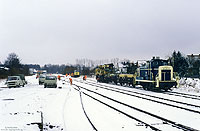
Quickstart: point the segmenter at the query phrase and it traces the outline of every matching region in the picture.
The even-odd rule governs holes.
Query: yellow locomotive
[[[80,72],[76,70],[75,70],[73,74],[73,77],[79,77],[80,76]]]
[[[101,65],[97,67],[99,68],[96,68],[95,72],[96,78],[98,82],[103,82],[107,83],[112,82],[112,77],[115,71],[114,70],[114,65],[112,64],[104,64],[106,65]]]

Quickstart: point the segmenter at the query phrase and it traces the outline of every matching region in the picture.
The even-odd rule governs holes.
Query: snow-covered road
[[[54,129],[60,130],[64,130],[65,126],[64,127],[65,123],[63,115],[64,113],[65,104],[68,97],[69,96],[70,88],[67,88],[67,84],[58,83],[60,84],[58,85],[62,87],[62,89],[54,88],[45,88],[41,85],[38,84],[38,80],[35,79],[35,76],[30,77],[27,77],[28,84],[24,87],[18,88],[3,88],[0,92],[0,129],[3,130],[20,130],[35,131],[39,130],[39,126],[41,127],[40,128],[49,129],[56,130]]]
[[[104,131],[108,131],[112,130],[117,131],[128,131],[133,130],[140,131],[153,130],[142,123],[112,109],[85,95],[81,92],[87,93],[92,96],[103,101],[108,104],[140,120],[153,126],[160,130],[183,130],[171,126],[156,118],[129,108],[117,103],[82,89],[79,91],[75,90],[78,89],[75,85],[70,85],[67,79],[64,81],[58,81],[58,88],[45,88],[41,85],[39,85],[38,80],[33,76],[28,76],[27,78],[28,83],[25,87],[5,89],[4,79],[0,81],[0,87],[4,87],[4,88],[0,88],[0,131],[19,131],[37,131],[41,130],[64,131],[90,131],[95,130]],[[112,98],[125,103],[126,104],[159,116],[194,129],[200,130],[200,113],[200,108],[198,107],[183,105],[182,103],[188,103],[194,105],[200,106],[200,100],[165,94],[141,90],[133,88],[120,87],[115,85],[101,84],[99,85],[105,85],[116,88],[125,89],[129,91],[141,93],[136,96],[145,97],[144,99],[107,90],[84,83],[80,78],[73,78],[73,83],[96,92]],[[154,101],[158,101],[167,103],[197,111],[197,113],[192,112],[179,108],[155,102]],[[150,97],[155,96],[166,99],[169,99],[182,102],[178,103]],[[146,94],[152,96],[143,96],[140,94]],[[96,83],[93,78],[91,82]],[[145,100],[148,99],[152,99],[153,101]]]

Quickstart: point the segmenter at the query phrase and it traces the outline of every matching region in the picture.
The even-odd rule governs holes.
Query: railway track
[[[196,95],[187,94],[183,93],[173,92],[163,92],[164,94],[177,96],[191,99],[196,100],[200,100],[200,96]]]
[[[184,95],[196,97],[199,97],[200,99],[200,96],[199,95],[195,95],[183,93],[175,92],[169,92],[171,93]]]
[[[92,126],[93,130],[98,131],[97,129],[92,122],[87,114],[85,109],[84,106],[82,96],[82,92],[80,91],[80,87],[76,86],[78,87],[78,89],[74,88],[75,90],[79,91],[80,96],[80,100],[82,108],[83,111],[87,119],[91,126]]]
[[[97,87],[108,90],[120,93],[131,96],[146,100],[169,106],[174,107],[181,109],[186,110],[191,112],[200,114],[200,111],[198,110],[190,109],[182,106],[179,105],[183,105],[192,107],[195,107],[200,109],[200,106],[198,105],[196,105],[188,103],[178,101],[165,98],[160,97],[147,94],[137,92],[124,89],[115,88],[110,86],[96,84],[94,83],[83,82],[86,84]],[[156,100],[157,99],[162,100],[175,103],[177,104],[178,102],[179,106]],[[156,99],[151,99],[151,98],[155,98]],[[146,97],[151,97],[149,98]],[[81,82],[80,80],[79,82]]]
[[[167,124],[169,126],[174,129],[174,128],[179,129],[186,131],[190,130],[191,131],[197,131],[197,130],[192,128],[178,123],[167,119],[157,115],[151,113],[146,111],[133,106],[129,105],[125,103],[112,98],[104,95],[92,90],[86,88],[82,86],[76,85],[78,84],[72,84],[79,88],[77,90],[87,96],[96,101],[97,101],[102,104],[108,107],[113,109],[114,110],[119,112],[126,116],[139,122],[144,124],[145,126],[149,127],[153,130],[159,131],[162,129],[159,129],[154,126],[151,125],[153,124],[149,124],[129,114],[124,111],[117,108],[101,100],[96,97],[94,97],[94,95],[98,95],[97,96],[107,100],[111,101],[120,105],[128,108],[132,110],[134,110],[140,113],[142,113],[148,116],[148,117],[152,117],[154,119],[158,119],[156,120],[162,121],[163,124]]]
[[[78,89],[74,88],[76,90],[80,92],[80,97],[82,93],[83,94],[91,98],[96,101],[97,101],[102,104],[112,109],[121,113],[126,116],[139,122],[143,124],[148,127],[149,127],[153,130],[158,131],[162,131],[160,130],[157,128],[156,128],[153,126],[144,122],[143,121],[136,118],[118,109],[108,104],[107,104],[104,102],[92,96],[87,93],[86,93],[83,91],[80,90],[83,89],[82,87],[74,84],[77,88],[78,86]],[[96,129],[95,127],[94,129],[94,124],[88,119],[88,120],[92,126],[95,131]],[[81,96],[81,100],[82,102],[82,98]],[[87,116],[86,116],[87,118],[89,117]]]
[[[174,92],[170,91],[172,92],[158,92],[160,93],[173,96],[177,96],[186,98],[196,100],[200,100],[200,96],[196,95],[188,94],[184,93]],[[91,81],[93,81],[91,82],[97,84],[96,81],[92,80],[88,80]],[[98,84],[98,85],[102,85],[103,84]],[[111,87],[113,86],[109,86],[107,87]],[[196,107],[198,107],[197,105]],[[104,86],[105,85],[103,85],[103,86]]]
[[[158,92],[161,93],[169,95],[177,96],[191,99],[196,100],[200,100],[200,96],[199,95],[195,95],[183,93],[175,92],[172,91],[168,92]],[[94,82],[92,83],[96,82],[95,83],[97,82],[94,80],[89,79],[89,81]],[[142,87],[141,89],[143,89]]]

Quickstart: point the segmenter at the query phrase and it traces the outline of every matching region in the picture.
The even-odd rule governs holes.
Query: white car
[[[43,84],[45,80],[46,76],[41,74],[39,77],[39,85]]]
[[[23,86],[24,88],[24,84],[25,85],[23,81],[20,77],[21,76],[8,76],[7,82],[6,82],[8,87],[10,88],[11,87],[18,87]]]
[[[48,87],[52,87],[56,88],[57,86],[57,77],[53,75],[47,75],[44,82],[44,88]]]

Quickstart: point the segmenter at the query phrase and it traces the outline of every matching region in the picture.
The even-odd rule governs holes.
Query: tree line
[[[81,75],[93,75],[95,71],[95,68],[99,65],[107,63],[113,63],[115,66],[119,63],[125,62],[129,62],[131,61],[126,59],[122,60],[116,58],[109,60],[108,59],[104,60],[96,60],[96,61],[88,59],[77,59],[75,65],[64,65],[66,64],[59,65],[47,64],[41,67],[39,64],[22,64],[20,59],[18,55],[14,53],[10,53],[7,58],[3,64],[0,63],[0,78],[5,78],[9,75],[13,75],[20,74],[29,75],[29,68],[32,68],[38,70],[47,70],[48,73],[52,73],[67,74],[72,73],[76,70],[80,72]],[[186,56],[182,53],[179,51],[174,51],[168,58],[169,63],[172,67],[173,65],[174,72],[178,73],[180,77],[200,77],[200,58],[196,59],[195,57],[190,57]]]
[[[22,65],[21,60],[19,57],[16,53],[10,53],[7,58],[2,64],[0,61],[0,79],[3,78],[5,78],[10,75],[15,75],[19,74],[30,75],[29,69],[31,68],[37,70],[45,70],[49,73],[69,74],[73,73],[75,70],[79,71],[81,75],[87,75],[94,74],[94,69],[90,68],[92,67],[88,65],[90,64],[84,65],[80,64],[72,65],[66,65],[64,64],[60,65],[46,64],[43,66],[38,65],[40,64],[23,64]]]

